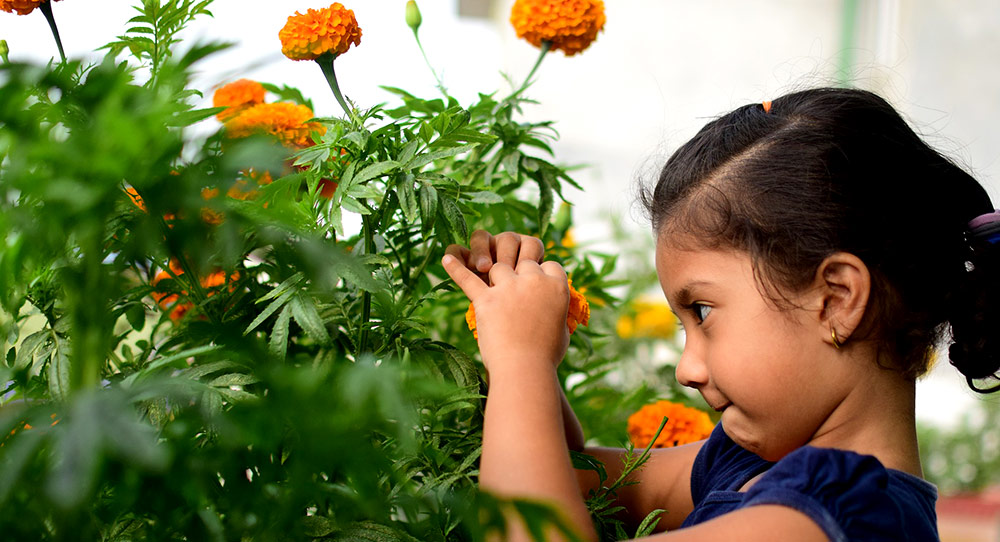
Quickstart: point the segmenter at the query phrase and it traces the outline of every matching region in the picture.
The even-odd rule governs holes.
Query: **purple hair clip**
[[[994,210],[993,212],[980,215],[971,220],[968,224],[969,230],[973,238],[981,239],[991,244],[995,244],[1000,242],[1000,210]]]

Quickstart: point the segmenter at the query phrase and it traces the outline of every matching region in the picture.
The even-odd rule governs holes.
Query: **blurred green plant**
[[[926,424],[918,426],[920,453],[924,474],[928,480],[936,485],[942,494],[980,491],[996,484],[1000,477],[1000,403],[993,401],[977,401],[976,406],[962,418],[957,427],[947,428]]]
[[[595,443],[618,444],[625,440],[625,416],[655,397],[675,395],[669,381],[630,392],[606,379],[635,341],[621,342],[613,334],[617,300],[609,291],[627,284],[614,256],[583,252],[571,242],[572,217],[564,196],[566,187],[578,187],[565,168],[553,162],[553,123],[517,121],[523,88],[503,99],[487,93],[466,108],[449,95],[424,100],[400,88],[384,87],[402,103],[372,107],[349,118],[322,118],[307,147],[290,150],[264,135],[235,140],[222,129],[206,138],[194,138],[189,127],[223,110],[193,106],[200,93],[189,85],[196,63],[226,47],[202,44],[180,51],[178,33],[197,16],[208,15],[209,0],[142,0],[125,33],[108,45],[105,60],[92,66],[75,61],[44,66],[5,63],[0,68],[0,326],[5,342],[0,382],[0,524],[9,540],[482,540],[488,530],[502,529],[505,510],[521,513],[534,533],[560,518],[540,503],[498,500],[476,491],[485,383],[474,340],[462,318],[469,302],[446,281],[439,262],[447,243],[467,243],[470,229],[529,232],[551,244],[547,256],[562,263],[594,306],[595,326],[573,335],[571,352],[561,370],[570,398]],[[265,172],[274,179],[243,194],[250,171]],[[280,98],[309,103],[296,89],[265,85]],[[360,232],[344,228],[344,212],[361,216]],[[337,189],[324,197],[324,184],[333,181]]]

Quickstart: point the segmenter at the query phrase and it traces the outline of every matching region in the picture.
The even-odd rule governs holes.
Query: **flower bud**
[[[407,0],[405,15],[406,24],[415,32],[416,32],[422,22],[422,17],[415,0]]]
[[[0,59],[5,63],[9,63],[8,55],[9,51],[9,48],[6,40],[0,40]]]

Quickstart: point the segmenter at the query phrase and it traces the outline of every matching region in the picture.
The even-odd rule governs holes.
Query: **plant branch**
[[[39,8],[45,17],[48,23],[54,38],[63,64],[67,62],[60,36],[53,14],[51,6],[51,0],[48,1],[43,1],[39,6]]]
[[[550,51],[552,43],[546,40],[541,44],[539,57],[523,83],[518,89],[505,100],[509,102],[514,100],[525,90],[530,86],[533,77],[539,68],[547,53]]]
[[[416,42],[426,64],[433,76],[436,82],[436,85],[439,90],[445,97],[450,98],[450,96],[441,79],[433,67],[423,47],[419,37],[418,30],[414,27],[413,34]]]
[[[360,355],[365,349],[367,345],[369,334],[369,325],[371,317],[371,292],[365,290],[362,295],[362,311],[358,342],[356,346],[355,360],[360,359]],[[365,243],[365,254],[373,254],[375,250],[374,235],[371,214],[362,216],[363,224],[363,232]]]
[[[345,112],[356,125],[360,126],[360,122],[356,116],[352,107],[349,106],[341,92],[334,68],[335,57],[331,55],[324,55],[316,59],[317,64],[319,65],[336,99]]]

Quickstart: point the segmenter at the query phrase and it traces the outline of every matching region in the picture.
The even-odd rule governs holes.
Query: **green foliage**
[[[986,489],[1000,477],[1000,403],[983,401],[978,403],[976,409],[965,416],[957,427],[946,429],[930,426],[919,426],[920,453],[924,473],[928,480],[936,485],[942,493],[971,492]]]
[[[586,504],[593,520],[598,537],[603,542],[615,542],[619,540],[629,540],[650,535],[654,531],[659,520],[658,516],[666,510],[658,509],[649,512],[638,527],[634,536],[629,536],[625,529],[625,523],[615,516],[624,511],[624,507],[616,504],[618,489],[639,483],[628,478],[641,468],[649,459],[652,448],[647,448],[637,455],[633,444],[629,443],[623,456],[623,467],[619,476],[609,484],[606,468],[598,459],[587,454],[576,452],[571,452],[574,468],[581,470],[590,470],[598,473],[599,485],[598,490],[591,490],[586,500]],[[651,440],[655,442],[668,420],[664,417]]]
[[[0,519],[6,540],[482,540],[490,530],[502,529],[504,513],[520,513],[535,534],[548,524],[569,531],[544,503],[499,500],[476,492],[485,388],[475,342],[463,321],[468,301],[446,281],[439,262],[447,243],[467,243],[472,228],[530,233],[554,244],[548,256],[562,263],[594,305],[595,321],[613,327],[616,258],[563,247],[573,223],[567,206],[555,213],[567,187],[577,187],[565,168],[554,163],[552,123],[515,121],[522,98],[483,94],[466,108],[450,97],[426,99],[387,86],[402,104],[373,106],[354,120],[325,117],[312,145],[294,153],[266,138],[228,139],[222,131],[196,140],[188,127],[220,111],[193,108],[192,67],[224,46],[207,44],[176,53],[179,30],[208,9],[209,0],[144,0],[101,64],[3,65],[0,69],[0,250],[0,331],[6,341],[0,375]],[[597,327],[577,332],[560,376],[589,375],[568,392],[586,427],[602,441],[622,441],[624,415],[670,387],[644,388],[628,395],[603,380],[621,357],[620,344]],[[274,182],[257,187],[255,197],[211,196],[239,189],[251,171],[271,173]],[[310,104],[296,88],[267,85],[281,99]],[[361,216],[360,232],[345,226],[344,213]],[[332,198],[322,197],[321,184],[337,182]]]

